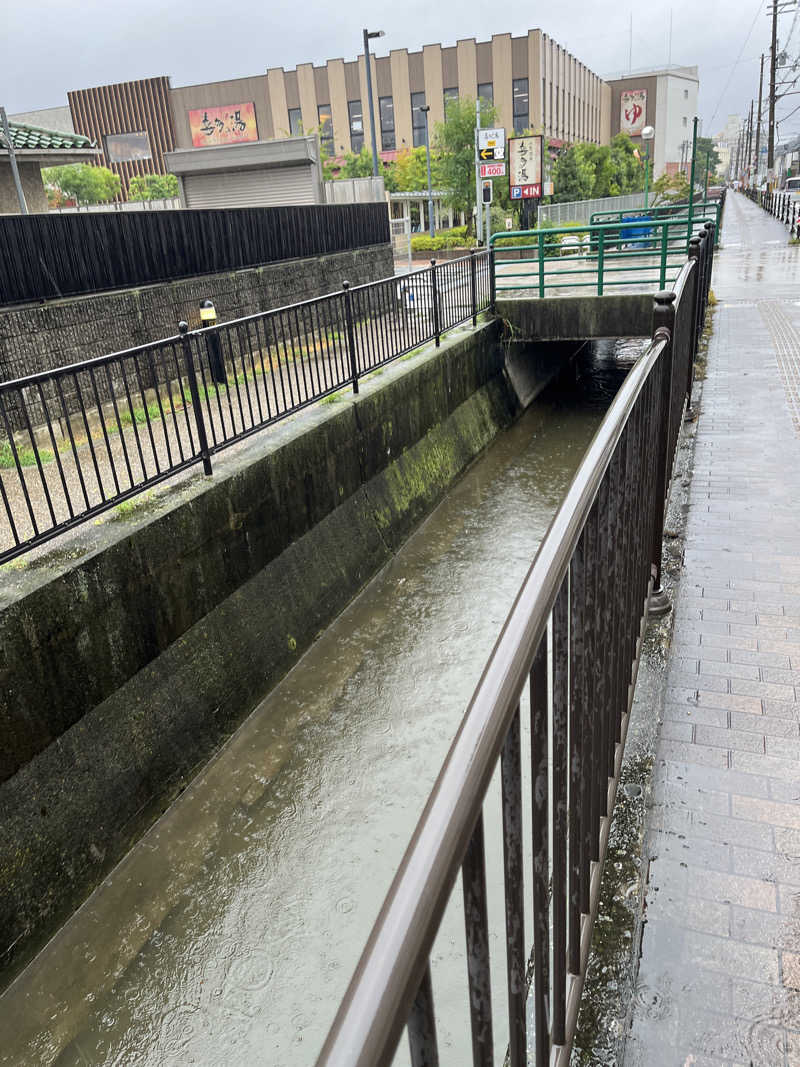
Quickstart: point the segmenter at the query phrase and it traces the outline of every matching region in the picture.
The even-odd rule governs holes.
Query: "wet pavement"
[[[788,246],[786,229],[742,196],[730,195],[711,286],[717,299],[697,434],[682,577],[677,598],[665,704],[656,755],[646,854],[649,862],[640,968],[624,1067],[781,1066],[800,1065],[800,505],[800,248]]]
[[[582,455],[638,346],[621,359],[607,348],[604,356],[579,356],[577,374],[551,388],[470,470],[392,561],[268,696],[219,754],[0,999],[0,1064],[267,1064],[276,1067],[312,1065],[461,716],[531,559]],[[457,1033],[442,1033],[449,1063],[467,1062],[469,1022]],[[447,926],[435,963],[463,983],[463,961],[455,963]],[[499,854],[491,866],[490,881],[503,870]]]

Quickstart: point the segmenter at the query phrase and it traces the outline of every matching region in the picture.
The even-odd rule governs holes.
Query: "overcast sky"
[[[488,39],[493,32],[525,33],[529,27],[540,27],[602,77],[628,70],[630,14],[633,9],[632,69],[664,65],[668,60],[670,11],[672,15],[672,62],[700,67],[700,115],[707,133],[721,130],[729,113],[745,113],[758,90],[759,54],[770,47],[766,0],[684,0],[633,7],[608,0],[564,0],[546,5],[494,5],[481,0],[412,0],[384,5],[358,0],[332,5],[320,0],[254,2],[247,0],[140,0],[134,4],[111,5],[107,0],[87,0],[65,5],[62,0],[37,0],[34,8],[4,0],[0,24],[0,101],[10,113],[66,103],[67,90],[156,75],[168,74],[174,86],[261,73],[273,65],[290,69],[300,62],[322,62],[331,57],[356,58],[364,25],[387,32],[377,54],[387,54],[391,47],[415,49],[433,41],[452,46],[458,38]],[[789,117],[799,98],[789,97],[778,111],[788,117],[778,132],[783,135],[800,131],[800,111]],[[795,17],[791,13],[781,17],[780,36],[785,43]],[[796,56],[800,50],[800,24],[788,47]]]

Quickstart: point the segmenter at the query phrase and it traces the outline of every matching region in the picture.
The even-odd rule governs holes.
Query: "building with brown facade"
[[[125,189],[133,174],[164,173],[164,153],[181,149],[268,140],[318,131],[324,148],[333,156],[359,151],[371,138],[364,55],[354,60],[332,59],[321,65],[299,64],[296,69],[271,68],[261,75],[174,88],[166,76],[69,92],[68,99],[75,130],[92,138],[102,150],[101,162],[120,174]],[[428,105],[431,124],[444,120],[446,101],[452,97],[482,97],[494,103],[501,124],[509,131],[539,130],[556,141],[609,141],[611,88],[542,30],[535,29],[520,37],[498,33],[485,43],[466,38],[451,46],[429,45],[417,52],[397,48],[382,56],[370,56],[378,151],[389,162],[402,150],[424,143],[424,117],[421,108]]]

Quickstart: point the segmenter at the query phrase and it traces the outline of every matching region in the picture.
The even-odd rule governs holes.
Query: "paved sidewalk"
[[[649,866],[640,972],[625,1059],[626,1067],[737,1065],[783,1067],[800,1064],[800,250],[789,246],[787,230],[742,196],[730,195],[712,284],[717,304],[697,434],[684,569],[678,595],[664,719],[659,732],[646,854]]]

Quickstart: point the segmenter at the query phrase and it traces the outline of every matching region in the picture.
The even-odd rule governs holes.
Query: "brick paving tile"
[[[638,981],[624,1060],[625,1066],[748,1064],[752,1067],[800,1067],[800,508],[800,423],[793,423],[800,372],[800,256],[786,248],[787,230],[741,196],[730,196],[712,283],[717,298],[697,430],[682,579],[676,598],[674,627],[647,828],[647,905]]]

